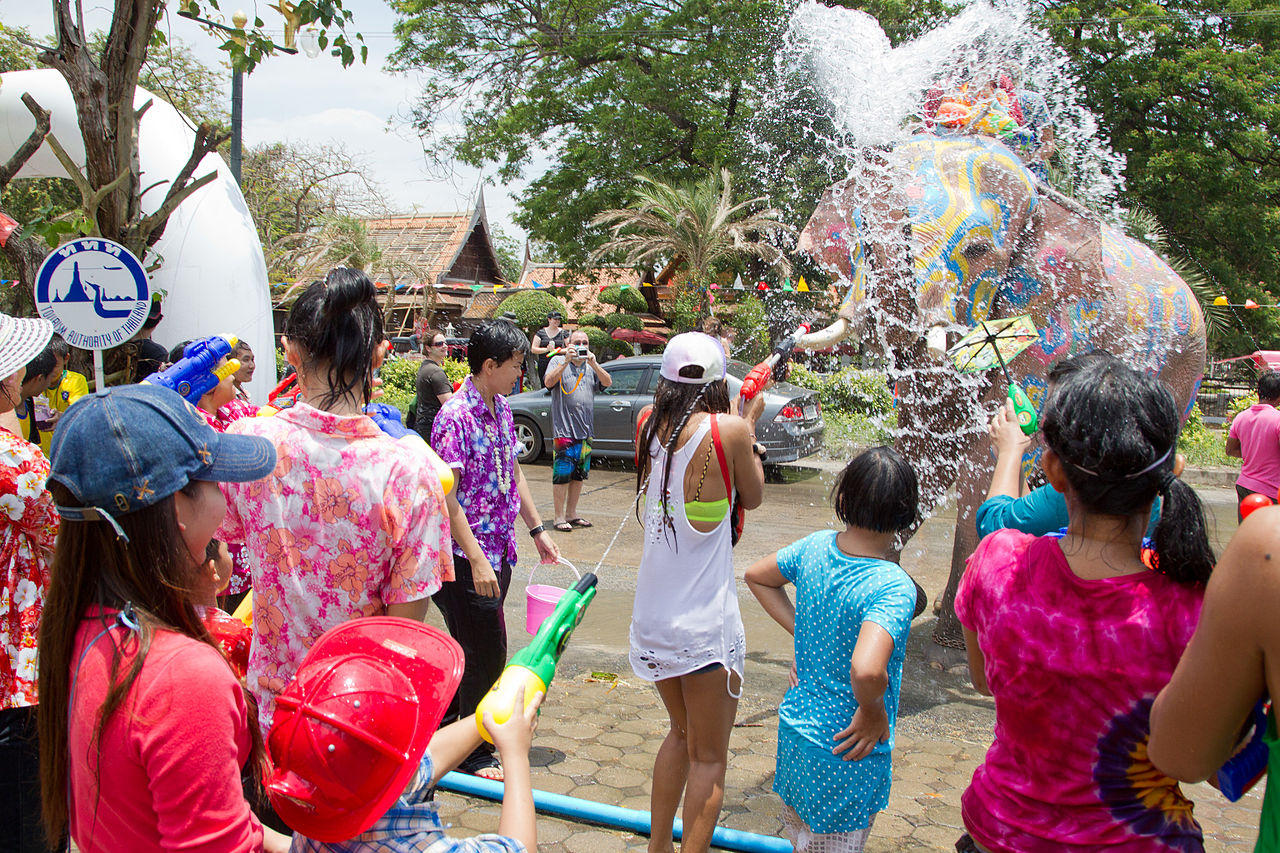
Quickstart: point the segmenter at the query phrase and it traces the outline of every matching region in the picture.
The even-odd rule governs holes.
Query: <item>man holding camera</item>
[[[543,382],[551,395],[551,409],[555,452],[552,470],[553,497],[555,513],[554,528],[567,533],[577,527],[592,527],[592,523],[578,515],[577,506],[583,483],[588,477],[590,465],[591,439],[594,432],[594,397],[596,390],[610,387],[612,378],[599,364],[594,353],[589,350],[587,333],[577,329],[570,334],[565,352],[552,358],[548,364]]]

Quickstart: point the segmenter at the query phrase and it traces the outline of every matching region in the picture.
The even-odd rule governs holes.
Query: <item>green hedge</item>
[[[630,355],[633,351],[629,343],[613,339],[605,330],[594,327],[586,327],[582,330],[587,334],[590,347],[595,354],[598,360],[605,361],[605,356],[613,354]]]
[[[403,415],[407,415],[410,406],[416,395],[416,375],[423,361],[401,358],[385,361],[379,373],[383,381],[383,395],[379,400],[397,408]],[[463,380],[470,373],[466,362],[452,359],[446,359],[443,368],[450,381],[455,383]]]
[[[545,324],[547,314],[553,311],[559,311],[563,316],[568,314],[565,304],[544,290],[536,289],[523,291],[510,295],[500,303],[493,313],[495,317],[509,311],[516,315],[516,324],[521,328],[527,330],[541,329]]]
[[[603,329],[607,327],[606,321],[602,315],[595,313],[587,313],[580,316],[577,321],[579,326],[589,326]]]
[[[792,365],[788,382],[817,391],[825,411],[879,415],[891,413],[894,409],[892,393],[887,385],[883,374],[871,371],[862,371],[852,367],[846,367],[835,373],[827,374],[817,373],[802,365]]]
[[[613,313],[602,316],[606,327],[609,331],[619,328],[637,331],[643,329],[643,322],[640,317],[633,314],[623,313]]]
[[[647,302],[635,287],[628,286],[625,290],[619,285],[615,284],[604,288],[598,297],[600,302],[616,306],[624,313],[641,313],[647,310]]]

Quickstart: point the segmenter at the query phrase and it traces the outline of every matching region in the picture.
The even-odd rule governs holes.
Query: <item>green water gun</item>
[[[1008,397],[1013,403],[1018,423],[1021,430],[1025,435],[1033,435],[1038,429],[1038,416],[1035,408],[1023,390],[1017,383],[1010,381],[1008,388]]]
[[[527,708],[541,694],[545,694],[554,677],[557,665],[573,632],[582,619],[588,606],[596,594],[597,575],[587,572],[560,599],[551,615],[543,622],[530,644],[514,655],[498,680],[478,704],[475,714],[476,725],[485,741],[494,742],[484,725],[483,718],[486,711],[491,714],[496,725],[505,723],[515,711],[515,697],[520,685],[525,687],[524,703]]]

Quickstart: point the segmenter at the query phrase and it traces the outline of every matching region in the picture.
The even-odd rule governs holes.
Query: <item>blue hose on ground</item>
[[[597,803],[583,799],[534,789],[533,797],[537,812],[614,827],[649,836],[651,828],[650,812]],[[714,830],[711,846],[715,848],[753,853],[792,853],[792,844],[785,839],[725,828],[719,826]],[[501,802],[505,788],[502,782],[450,771],[440,780],[438,787],[444,790]],[[682,821],[676,818],[673,834],[676,840],[682,839]]]

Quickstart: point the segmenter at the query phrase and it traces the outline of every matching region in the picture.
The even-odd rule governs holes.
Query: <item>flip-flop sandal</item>
[[[593,527],[592,523],[583,518],[579,517],[578,518],[570,519],[566,522],[572,527],[581,528],[588,528]]]
[[[499,763],[494,765],[478,768],[472,775],[489,780],[502,782],[505,781],[504,771]]]
[[[562,522],[557,522],[553,524],[553,529],[562,532],[570,532],[574,529],[574,525],[568,521],[564,521]]]

